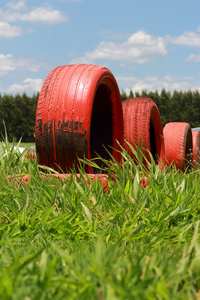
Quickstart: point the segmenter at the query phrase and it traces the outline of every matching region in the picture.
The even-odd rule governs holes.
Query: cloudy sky
[[[167,91],[180,90],[200,90],[200,0],[50,0],[46,1],[38,0],[0,0],[0,93],[16,94],[25,92],[30,95],[39,91],[48,73],[55,67],[75,63],[87,63],[101,65],[109,68],[116,78],[121,92],[125,90],[128,94],[131,88],[134,92],[144,89],[148,91],[155,90],[161,91],[164,87]]]

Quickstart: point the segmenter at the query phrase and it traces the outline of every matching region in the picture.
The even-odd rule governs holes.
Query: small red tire
[[[193,164],[194,166],[198,166],[199,165],[200,167],[200,132],[196,131],[192,131],[193,147]]]
[[[192,137],[192,133],[190,125],[188,123],[180,122],[171,122],[166,124],[163,131],[164,135],[165,147],[165,154],[167,162],[167,164],[172,166],[175,165],[177,169],[182,169],[180,170],[184,171],[188,169],[191,168],[192,164],[193,154],[192,155],[193,148]]]
[[[106,68],[94,65],[82,65],[69,65],[58,67],[52,70],[47,77],[44,83],[39,96],[36,113],[35,136],[36,150],[39,164],[49,166],[59,171],[63,172],[70,171],[74,165],[78,168],[78,161],[77,157],[91,159],[99,155],[105,159],[111,158],[105,148],[110,152],[117,161],[121,159],[120,148],[117,142],[123,143],[123,119],[121,99],[119,89],[116,80],[110,71]],[[88,171],[93,172],[90,166]]]
[[[149,153],[150,151],[156,163],[160,164],[164,163],[165,151],[164,146],[163,131],[162,124],[159,111],[154,101],[149,98],[140,97],[138,98],[134,98],[128,99],[122,102],[123,113],[124,121],[124,141],[123,146],[130,156],[135,157],[131,150],[127,142],[135,148],[139,147],[141,139],[141,143],[144,156],[148,159],[149,163],[151,161]]]

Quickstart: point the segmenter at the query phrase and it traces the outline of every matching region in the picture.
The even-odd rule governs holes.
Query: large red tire
[[[191,128],[189,124],[188,123],[180,122],[171,122],[166,124],[163,131],[164,135],[165,147],[165,152],[167,163],[167,164],[172,166],[175,165],[177,169],[182,169],[180,170],[184,171],[191,168],[192,164],[193,155],[192,153],[193,149],[192,136]]]
[[[123,143],[123,120],[122,107],[119,89],[116,81],[111,72],[107,69],[99,66],[81,64],[83,65],[69,65],[57,67],[50,72],[44,83],[39,96],[36,114],[35,135],[36,150],[38,158],[39,164],[52,167],[62,172],[70,171],[73,166],[78,167],[78,161],[77,157],[91,159],[97,156],[97,154],[106,159],[111,158],[105,149],[106,147],[118,162],[120,158],[119,146],[117,142]],[[93,172],[92,168],[89,167],[88,172]]]
[[[198,166],[199,165],[200,167],[200,132],[196,131],[192,131],[193,147],[193,164],[194,166]]]
[[[131,150],[127,142],[133,146],[137,150],[141,142],[143,153],[149,162],[151,162],[149,152],[151,152],[155,162],[161,165],[164,163],[165,151],[164,146],[164,142],[162,125],[159,111],[155,103],[152,99],[148,98],[140,97],[142,98],[134,98],[128,99],[122,102],[123,113],[124,119],[124,141],[123,146],[130,156],[134,158],[134,155]]]

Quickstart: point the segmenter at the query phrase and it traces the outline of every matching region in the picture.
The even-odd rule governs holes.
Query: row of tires
[[[39,96],[36,113],[35,134],[35,138],[36,150],[39,164],[51,167],[60,172],[64,173],[69,172],[74,166],[78,170],[79,162],[78,158],[86,158],[89,160],[99,156],[106,160],[110,159],[110,153],[116,161],[121,161],[121,149],[120,144],[134,158],[132,147],[135,149],[141,148],[144,155],[144,163],[150,161],[152,157],[161,167],[167,164],[174,165],[178,168],[184,170],[192,166],[193,162],[200,163],[200,133],[192,133],[190,125],[186,123],[168,123],[163,130],[159,111],[153,100],[149,98],[136,98],[128,99],[122,102],[117,82],[112,73],[106,68],[94,65],[78,64],[58,67],[52,70],[45,80]],[[94,167],[86,166],[86,172],[91,173],[95,173]],[[102,166],[104,160],[97,160],[97,165]]]

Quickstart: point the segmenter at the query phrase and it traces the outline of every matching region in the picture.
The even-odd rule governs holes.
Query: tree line
[[[11,141],[13,140],[18,141],[22,138],[22,142],[34,142],[35,121],[35,117],[37,104],[39,93],[32,96],[27,96],[25,92],[23,95],[18,94],[14,95],[16,96],[4,94],[3,97],[0,93],[0,138],[5,136],[5,126],[6,128],[9,140]]]
[[[0,138],[5,136],[5,126],[10,140],[14,140],[18,141],[21,137],[23,142],[34,142],[35,118],[37,104],[39,93],[29,96],[25,93],[21,95],[17,93],[15,96],[6,94],[2,95],[0,93]],[[200,127],[200,93],[198,90],[194,91],[189,90],[184,92],[175,91],[171,93],[163,89],[160,94],[158,91],[150,92],[144,91],[133,94],[132,89],[128,95],[122,90],[121,97],[122,101],[129,98],[140,97],[146,97],[151,98],[155,102],[159,109],[163,126],[169,122],[188,122],[192,128],[196,127]]]

